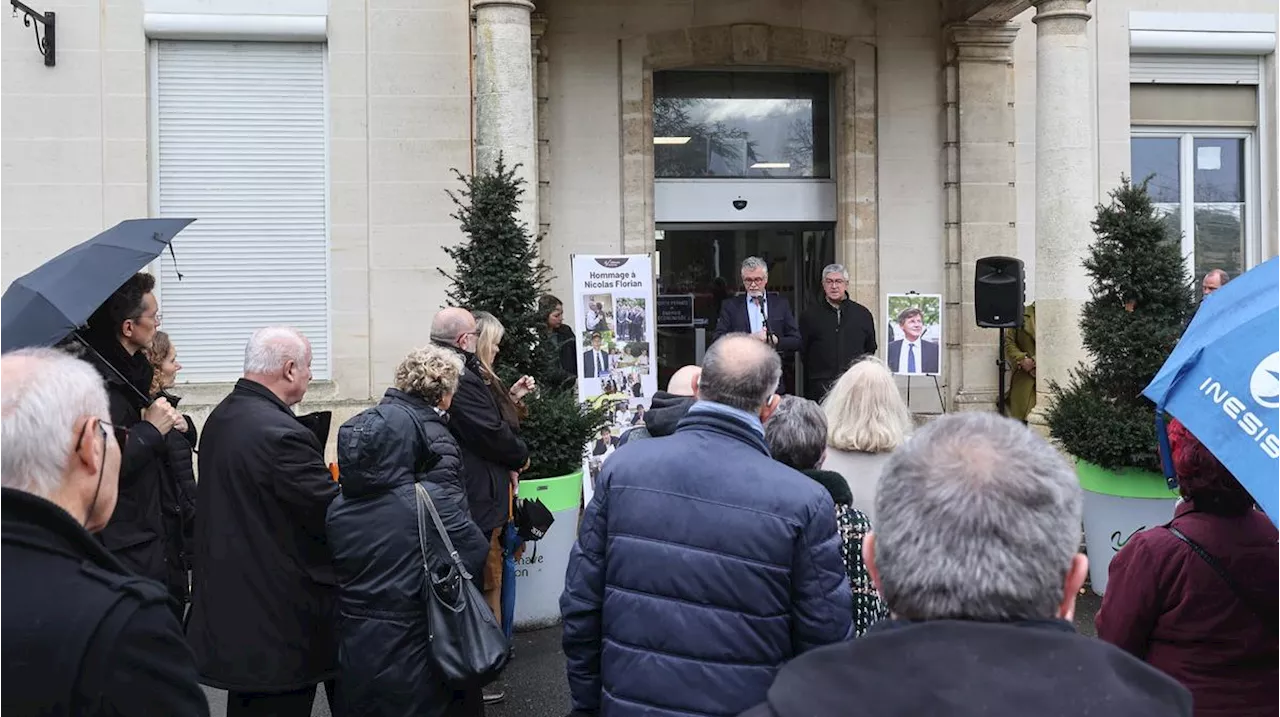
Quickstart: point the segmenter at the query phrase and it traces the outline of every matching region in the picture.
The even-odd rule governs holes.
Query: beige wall
[[[937,5],[909,0],[883,0],[878,7],[846,0],[802,0],[795,2],[720,0],[688,0],[668,3],[549,0],[538,5],[548,18],[550,176],[548,258],[560,274],[553,288],[563,298],[569,291],[568,259],[571,253],[620,251],[623,238],[619,222],[621,186],[618,102],[620,94],[618,44],[624,38],[685,27],[743,23],[759,23],[816,30],[876,42],[880,197],[881,291],[941,292],[943,283],[942,76],[941,19]]]
[[[147,124],[147,61],[142,26],[142,0],[81,1],[36,6],[41,11],[52,9],[57,13],[56,67],[45,67],[31,30],[5,8],[0,28],[0,64],[3,68],[0,109],[0,229],[2,253],[0,277],[5,285],[71,246],[124,219],[148,215]]]
[[[1089,23],[1094,49],[1093,91],[1096,99],[1094,116],[1096,195],[1099,201],[1105,201],[1107,193],[1119,185],[1121,175],[1130,175],[1129,15],[1131,11],[1161,12],[1277,13],[1275,0],[1220,0],[1208,7],[1202,0],[1111,0],[1089,4],[1093,17]],[[1034,14],[1032,9],[1016,19],[1023,27],[1015,43],[1017,154],[1018,239],[1019,255],[1028,264],[1027,293],[1029,301],[1034,299],[1035,217],[1035,70],[1036,56]],[[1262,242],[1263,259],[1276,255],[1280,248],[1277,243],[1276,194],[1275,122],[1273,117],[1270,168],[1264,163],[1263,171],[1270,171],[1270,196],[1262,198],[1262,210],[1272,218]],[[1271,86],[1263,91],[1275,103],[1275,62],[1272,54],[1268,75]]]
[[[445,301],[446,282],[436,269],[447,258],[442,248],[462,239],[445,190],[459,187],[449,169],[470,170],[471,154],[469,9],[461,0],[329,0],[330,221],[333,381],[316,386],[313,401],[364,400],[381,393],[407,349],[427,341],[429,316]],[[3,22],[3,101],[0,113],[3,260],[0,266],[5,284],[72,245],[121,220],[149,215],[148,117],[149,113],[148,46],[143,27],[144,11],[186,12],[180,0],[137,0],[57,3],[57,67],[44,68],[28,28],[10,18]],[[201,11],[272,11],[296,0],[213,6]],[[216,401],[228,386],[191,390],[205,402]]]

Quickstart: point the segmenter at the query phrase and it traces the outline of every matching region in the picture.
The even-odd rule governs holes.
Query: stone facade
[[[853,296],[883,321],[882,294],[910,290],[945,295],[947,341],[943,387],[948,409],[986,408],[995,403],[997,332],[973,327],[973,260],[1007,253],[1026,259],[1043,348],[1040,377],[1059,380],[1082,357],[1075,321],[1088,289],[1077,263],[1089,240],[1093,207],[1129,168],[1128,13],[1134,11],[1204,12],[1197,0],[987,2],[982,0],[560,0],[394,0],[67,0],[58,2],[58,65],[46,69],[20,19],[3,19],[2,199],[3,279],[7,283],[60,251],[120,220],[153,212],[155,183],[147,16],[192,12],[204,17],[322,15],[327,28],[331,378],[316,384],[306,407],[333,406],[342,418],[379,396],[406,350],[426,340],[429,315],[444,301],[443,248],[461,240],[446,191],[459,187],[450,170],[488,166],[500,150],[530,184],[522,218],[543,237],[543,256],[559,273],[552,291],[568,293],[570,255],[653,249],[652,73],[676,68],[785,66],[830,72],[834,77],[838,260],[851,268]],[[1277,253],[1275,192],[1263,197],[1259,260]],[[224,394],[228,385],[182,386],[197,414]],[[1215,12],[1276,13],[1268,0],[1221,0]],[[1275,106],[1275,52],[1265,57],[1262,97]],[[942,409],[928,390],[913,393],[913,407],[925,413]],[[1264,157],[1258,171],[1276,187],[1275,156]],[[1258,131],[1274,154],[1275,117]]]

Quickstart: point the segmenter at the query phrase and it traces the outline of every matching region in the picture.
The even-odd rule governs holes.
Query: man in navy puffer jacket
[[[605,465],[572,552],[561,603],[569,684],[575,713],[584,715],[667,717],[699,715],[735,715],[762,700],[776,672],[788,660],[805,651],[851,637],[851,596],[842,561],[831,496],[814,481],[771,459],[761,425],[776,406],[781,361],[772,349],[749,335],[730,335],[716,342],[705,356],[696,402],[672,436],[640,442],[620,448]]]

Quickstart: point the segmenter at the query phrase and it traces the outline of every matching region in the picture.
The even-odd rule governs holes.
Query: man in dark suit
[[[786,299],[776,293],[767,292],[768,271],[766,262],[758,257],[750,257],[742,263],[741,278],[747,293],[725,300],[721,305],[714,335],[716,340],[730,333],[746,333],[773,347],[783,359],[784,367],[790,364],[788,360],[801,346],[801,337],[797,321]]]
[[[591,338],[592,347],[583,353],[584,378],[605,378],[612,367],[611,357],[607,351],[602,348],[602,338],[600,333],[592,333]]]
[[[940,358],[940,350],[937,342],[921,340],[925,330],[922,311],[915,306],[901,311],[896,320],[905,338],[890,342],[888,349],[888,366],[894,374],[939,374]]]

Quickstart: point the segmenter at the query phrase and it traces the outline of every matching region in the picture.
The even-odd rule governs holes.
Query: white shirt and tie
[[[923,373],[923,357],[920,337],[911,342],[904,337],[898,359],[897,374],[912,374]]]
[[[765,328],[767,317],[767,300],[763,297],[755,297],[748,295],[747,300],[747,312],[750,328],[750,333],[754,334],[758,333]]]
[[[603,352],[597,349],[592,349],[592,359],[595,365],[595,370],[594,375],[598,378],[603,377],[607,370],[605,356]]]

